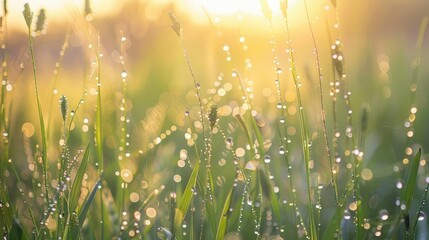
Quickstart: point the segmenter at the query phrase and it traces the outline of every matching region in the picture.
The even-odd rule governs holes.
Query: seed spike
[[[172,23],[171,26],[172,28],[176,33],[179,38],[182,38],[182,30],[180,22],[178,21],[173,13],[173,12],[170,11],[169,14],[170,19]]]
[[[34,31],[39,32],[43,32],[45,26],[46,18],[46,13],[45,9],[41,9],[38,16],[36,24],[36,30]]]
[[[31,27],[33,15],[33,12],[32,12],[28,3],[25,3],[23,12],[22,12],[28,28],[29,30]]]

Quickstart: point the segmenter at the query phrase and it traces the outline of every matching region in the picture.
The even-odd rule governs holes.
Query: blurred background
[[[77,113],[73,128],[71,145],[79,147],[92,138],[96,89],[94,49],[98,49],[98,35],[101,57],[102,96],[104,104],[106,160],[113,173],[118,152],[121,116],[120,109],[124,97],[130,136],[129,152],[144,154],[166,139],[158,152],[142,158],[153,163],[153,172],[139,179],[155,178],[162,182],[162,169],[178,159],[180,150],[188,147],[188,143],[183,136],[189,126],[184,111],[190,111],[192,120],[197,120],[199,110],[194,85],[182,48],[182,42],[171,28],[168,13],[172,11],[183,28],[183,46],[187,49],[191,65],[201,89],[204,105],[215,102],[220,106],[221,126],[228,126],[235,113],[242,112],[240,87],[232,72],[241,72],[258,116],[268,127],[264,129],[265,138],[274,143],[269,152],[277,156],[276,123],[278,119],[276,84],[276,71],[280,74],[281,90],[288,106],[288,135],[292,139],[291,160],[300,160],[299,126],[294,85],[291,77],[285,23],[276,1],[268,1],[273,11],[273,18],[271,22],[262,14],[259,0],[94,0],[85,6],[85,1],[73,0],[42,0],[26,1],[8,1],[7,31],[3,29],[8,61],[8,104],[11,145],[15,159],[26,158],[29,154],[22,150],[22,143],[28,141],[27,150],[37,143],[39,137],[37,112],[26,28],[22,13],[24,3],[28,1],[36,17],[42,8],[46,9],[47,21],[43,30],[34,34],[37,70],[44,114],[49,121],[49,157],[54,164],[59,154],[59,142],[62,130],[58,100],[62,94],[68,97],[70,108],[74,108],[86,92],[85,102]],[[383,200],[398,196],[395,186],[398,177],[393,171],[393,166],[399,166],[408,143],[404,126],[412,104],[419,108],[409,146],[429,149],[428,103],[429,77],[429,38],[427,33],[420,54],[420,59],[416,62],[416,44],[420,23],[429,13],[429,0],[377,0],[343,1],[307,0],[310,15],[307,21],[304,1],[289,0],[289,20],[290,34],[298,72],[301,78],[304,104],[313,144],[312,157],[315,170],[324,170],[328,168],[323,146],[317,69],[314,47],[308,25],[309,20],[314,31],[324,81],[323,88],[328,121],[328,135],[333,136],[332,110],[329,82],[333,81],[331,46],[338,39],[343,45],[348,88],[352,93],[353,119],[358,130],[362,107],[369,110],[369,123],[365,144],[364,168],[369,171],[364,196],[371,208],[378,209]],[[412,72],[418,61],[420,64],[415,102],[410,99]],[[136,174],[139,164],[135,157],[126,167]],[[329,183],[329,175],[322,171],[317,177],[324,186]],[[346,124],[344,107],[341,106],[339,123],[343,128]],[[285,172],[273,168],[273,174],[284,178]],[[425,185],[423,176],[418,184],[421,190]],[[424,151],[422,165],[426,164],[427,155]],[[276,55],[280,66],[275,66],[273,62]],[[422,167],[421,176],[428,174]],[[221,153],[214,158],[223,159]],[[124,91],[123,78],[127,83]]]

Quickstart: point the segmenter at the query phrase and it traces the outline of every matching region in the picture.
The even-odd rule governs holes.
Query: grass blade
[[[209,224],[211,233],[210,236],[214,235],[216,232],[216,219],[215,208],[213,200],[213,199],[208,198],[207,200],[206,198],[206,204],[207,220]],[[213,185],[213,181],[211,171],[209,171],[208,174],[208,183],[206,183],[210,185],[210,191],[213,191],[214,187]],[[210,196],[213,196],[213,192],[210,193]]]
[[[347,204],[345,204],[345,201],[349,195],[351,187],[351,182],[349,182],[348,186],[345,190],[344,194],[340,201],[336,207],[333,215],[330,220],[328,225],[323,235],[322,239],[326,240],[335,239],[339,237],[340,236],[336,236],[339,230],[342,218],[343,218],[344,212],[347,206]]]
[[[44,121],[39,95],[38,87],[38,83],[36,71],[36,67],[34,45],[32,34],[31,26],[32,22],[33,14],[28,3],[25,3],[24,8],[23,15],[27,25],[28,35],[28,39],[30,50],[31,58],[33,73],[35,89],[37,105],[39,120],[41,133],[42,143],[42,150],[41,154],[42,162],[43,179],[45,183],[44,185],[45,189],[45,197],[48,204],[49,202],[48,184],[47,173],[47,140]]]
[[[90,155],[90,144],[88,144],[83,155],[81,164],[78,170],[72,186],[71,191],[69,198],[69,207],[70,211],[72,211],[76,210],[79,198],[81,193],[82,181],[89,161]]]
[[[405,212],[408,212],[410,208],[416,186],[418,169],[421,155],[421,149],[419,149],[413,160],[410,171],[408,175],[408,176],[404,190],[402,193],[401,200],[401,204],[405,204]]]
[[[199,170],[200,164],[198,161],[195,165],[183,194],[179,204],[179,206],[176,210],[175,216],[174,220],[175,230],[180,229],[180,225],[184,218],[189,207],[189,206],[194,194],[192,189],[195,187]]]
[[[224,237],[226,231],[228,218],[228,213],[230,206],[232,198],[233,188],[232,188],[229,193],[225,201],[225,203],[222,210],[221,215],[218,226],[216,234],[216,240],[222,240]]]
[[[102,174],[94,186],[89,196],[86,200],[82,208],[79,213],[79,225],[82,226],[90,207],[95,197],[95,195],[97,191],[101,185],[101,180]]]
[[[8,239],[15,240],[21,240],[28,239],[23,230],[21,226],[17,221],[18,220],[14,219],[12,225],[11,229],[9,233]]]

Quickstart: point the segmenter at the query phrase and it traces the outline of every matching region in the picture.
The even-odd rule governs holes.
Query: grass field
[[[4,239],[327,239],[427,239],[429,234],[427,195],[429,187],[428,157],[429,81],[429,3],[424,0],[409,2],[393,1],[288,0],[181,1],[129,0],[121,2],[107,1],[69,1],[63,5],[39,1],[5,1],[3,5],[0,32],[2,82],[0,101],[0,233]]]

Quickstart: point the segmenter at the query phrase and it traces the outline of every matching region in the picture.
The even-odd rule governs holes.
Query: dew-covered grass
[[[22,33],[10,19],[9,1],[3,1],[1,32],[2,80],[0,103],[1,156],[0,161],[0,233],[4,239],[422,239],[428,238],[428,207],[426,203],[429,180],[427,168],[428,128],[426,121],[429,117],[427,93],[429,72],[428,13],[420,10],[429,7],[423,0],[414,6],[396,4],[396,8],[415,12],[396,16],[409,24],[395,25],[395,30],[389,31],[387,14],[375,2],[309,1],[257,1],[257,14],[240,9],[223,15],[208,2],[203,1],[185,10],[180,3],[161,4],[155,1],[124,1],[111,16],[101,17],[87,0],[76,7],[72,5],[67,23],[49,22],[50,12],[25,4],[19,19],[25,28]],[[385,25],[354,18],[358,12],[369,19],[379,18]],[[379,10],[367,11],[369,5]]]

